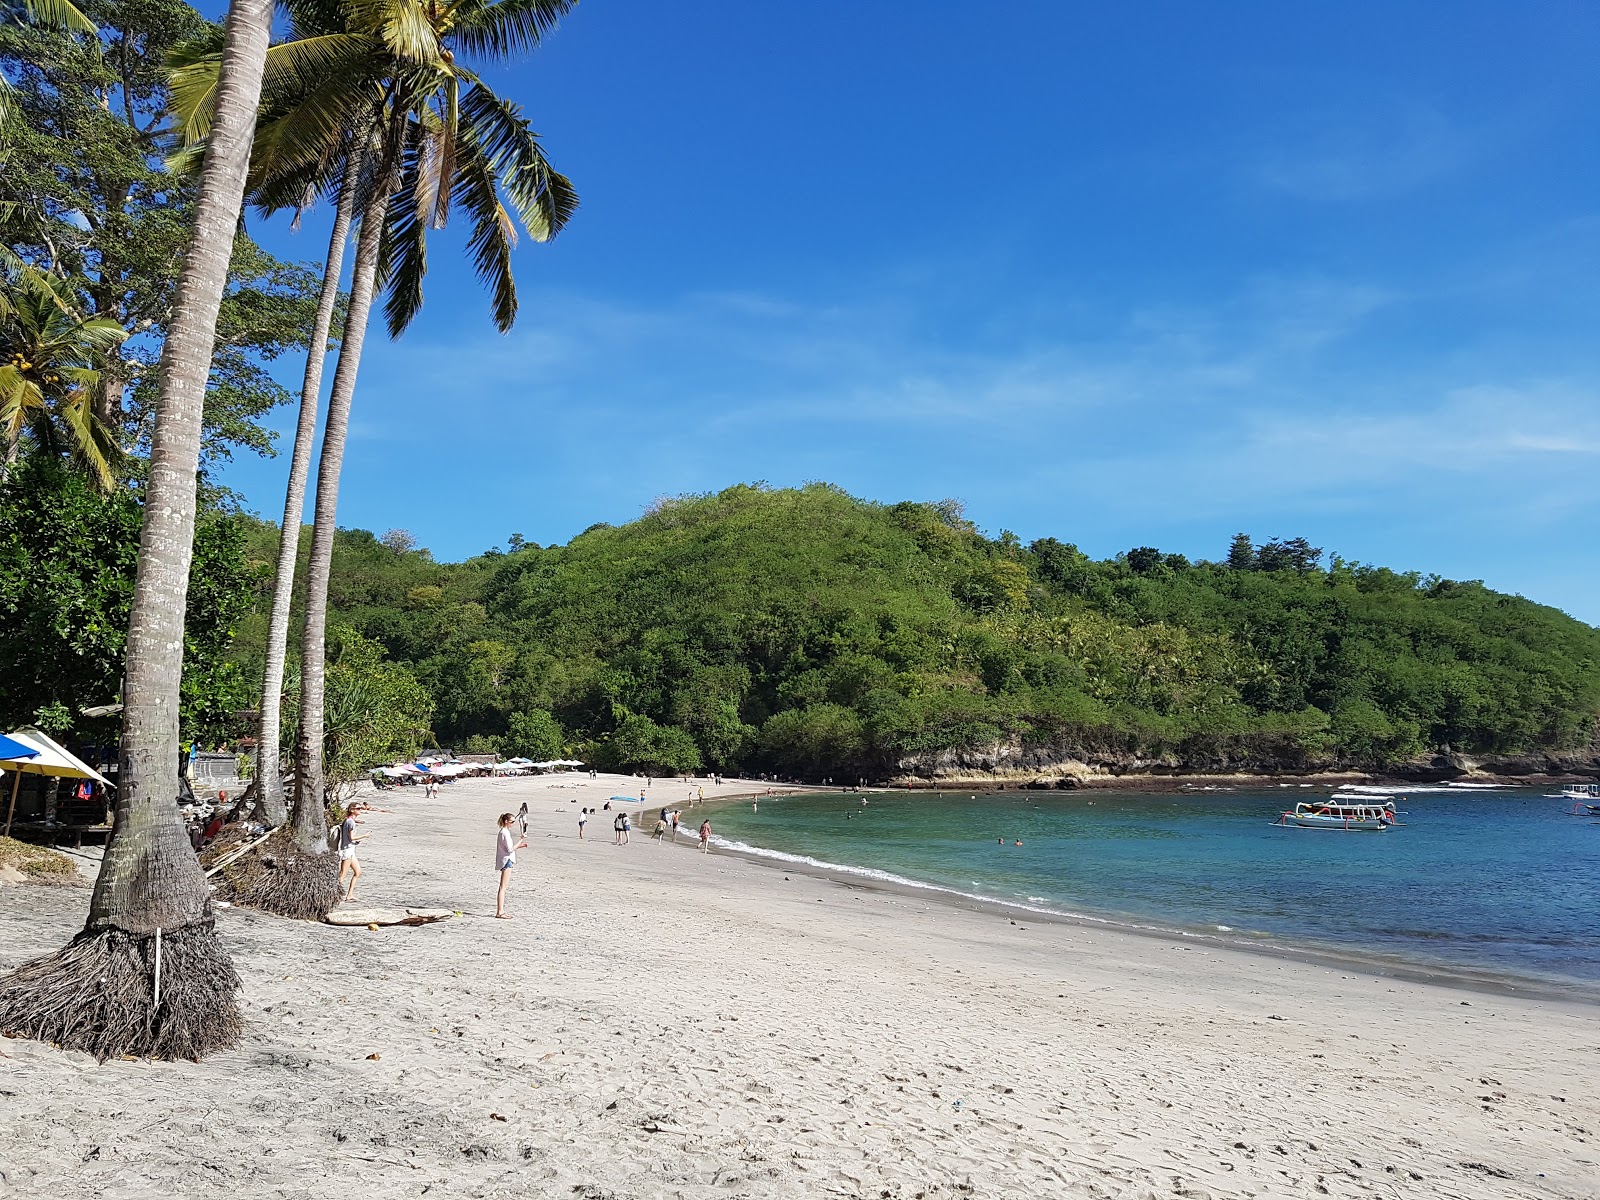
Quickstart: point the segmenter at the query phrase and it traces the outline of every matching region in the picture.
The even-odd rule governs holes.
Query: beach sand
[[[442,924],[374,930],[301,925],[231,908],[217,918],[244,982],[245,1044],[202,1063],[95,1062],[23,1040],[0,1041],[0,1195],[72,1197],[687,1197],[1593,1197],[1600,1194],[1600,1008],[1452,989],[1211,946],[977,909],[650,842],[655,808],[684,804],[687,785],[659,782],[629,846],[613,847],[608,813],[576,839],[577,809],[638,788],[627,776],[463,781],[429,802],[416,787],[374,797],[395,811],[368,817],[361,896],[368,903],[462,910]],[[86,888],[0,887],[0,969],[65,943],[84,920]],[[495,816],[526,801],[533,819],[510,892],[511,921],[493,920]]]

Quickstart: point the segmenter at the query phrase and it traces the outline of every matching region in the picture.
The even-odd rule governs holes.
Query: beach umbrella
[[[10,836],[21,773],[70,778],[91,779],[110,787],[110,782],[87,764],[83,762],[41,731],[30,727],[5,735],[4,742],[13,745],[22,745],[24,752],[23,756],[3,758],[5,766],[18,774],[12,785],[4,836]]]
[[[15,760],[36,758],[40,753],[37,749],[4,735],[0,735],[0,762],[11,762]]]

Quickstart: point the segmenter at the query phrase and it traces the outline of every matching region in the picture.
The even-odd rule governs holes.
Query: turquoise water
[[[718,840],[891,875],[1002,901],[1079,914],[1131,918],[1160,925],[1331,946],[1439,965],[1540,977],[1600,982],[1600,820],[1574,817],[1550,790],[1438,788],[1398,791],[1405,827],[1365,834],[1277,827],[1270,824],[1293,801],[1327,795],[1328,788],[1263,788],[1174,794],[1086,792],[884,793],[868,795],[830,793],[767,798],[754,813],[748,804],[730,805],[713,814]]]

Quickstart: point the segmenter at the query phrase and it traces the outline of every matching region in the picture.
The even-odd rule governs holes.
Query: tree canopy
[[[193,215],[196,179],[166,170],[165,157],[176,148],[167,107],[166,58],[174,48],[207,35],[214,28],[183,0],[87,0],[79,7],[98,27],[97,35],[49,24],[0,21],[0,72],[11,82],[0,148],[0,242],[26,263],[61,281],[80,319],[113,323],[126,337],[107,354],[96,383],[92,415],[135,457],[148,448],[158,384],[159,359]],[[227,458],[239,447],[266,454],[274,443],[260,418],[290,395],[269,373],[268,363],[287,352],[302,349],[316,306],[318,271],[274,259],[242,232],[236,238],[206,398],[203,465]]]
[[[1467,583],[1348,562],[1296,538],[1218,546],[1223,562],[1195,562],[1145,546],[1099,562],[1062,540],[982,536],[956,502],[880,504],[860,501],[826,484],[793,490],[748,486],[661,502],[625,527],[595,526],[563,546],[516,545],[456,564],[440,564],[409,540],[342,530],[337,546],[331,598],[336,616],[411,667],[431,697],[439,740],[549,756],[557,743],[584,759],[637,769],[764,769],[810,776],[877,770],[905,757],[1005,744],[1106,747],[1203,758],[1223,747],[1289,762],[1379,765],[1442,746],[1475,753],[1570,748],[1592,737],[1600,710],[1600,632],[1548,607]],[[258,529],[264,555],[274,531]]]

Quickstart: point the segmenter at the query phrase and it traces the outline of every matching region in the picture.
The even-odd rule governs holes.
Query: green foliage
[[[325,773],[329,795],[335,795],[339,786],[361,778],[371,767],[415,754],[430,737],[432,699],[405,665],[389,661],[382,645],[344,625],[330,626],[327,645],[326,716],[324,739]],[[293,730],[298,724],[298,682],[287,687],[283,717],[285,730]]]
[[[1573,747],[1592,736],[1600,709],[1600,633],[1549,608],[1482,588],[1335,561],[1325,570],[1301,539],[1277,540],[1264,565],[1248,536],[1234,542],[1244,567],[1189,561],[1151,548],[1095,562],[1064,541],[984,539],[955,504],[865,504],[826,484],[788,491],[741,485],[713,495],[663,500],[631,525],[592,527],[563,547],[526,545],[446,566],[419,549],[391,550],[365,531],[342,531],[335,549],[334,611],[409,665],[436,702],[435,730],[448,746],[478,735],[505,747],[518,714],[550,720],[566,744],[628,768],[685,769],[688,763],[806,775],[873,773],[904,756],[983,751],[1003,743],[1221,758],[1260,753],[1293,763],[1390,761],[1445,745],[1476,753]],[[251,554],[271,557],[267,531]]]
[[[564,734],[553,714],[544,709],[536,709],[531,712],[519,712],[511,714],[508,724],[508,731],[502,742],[502,748],[509,758],[519,756],[542,762],[560,757],[564,750]]]
[[[123,489],[104,495],[51,460],[42,458],[25,463],[0,485],[0,664],[0,728],[42,719],[57,733],[70,733],[76,741],[115,743],[117,719],[81,717],[82,708],[107,704],[120,698],[124,646],[138,550],[141,515],[135,496]],[[186,621],[182,711],[184,736],[210,741],[230,732],[229,713],[248,704],[249,690],[230,641],[234,625],[251,602],[260,578],[243,553],[245,532],[238,520],[212,514],[203,517],[197,530]]]
[[[11,81],[4,170],[0,172],[0,244],[64,284],[80,317],[110,323],[130,336],[108,352],[93,388],[92,414],[130,454],[146,448],[151,433],[161,347],[192,222],[195,180],[166,171],[163,159],[174,146],[167,114],[166,56],[174,47],[213,28],[184,0],[85,0],[84,13],[99,26],[98,34],[0,20],[0,72]],[[316,304],[321,271],[279,263],[241,232],[236,241],[206,400],[202,466],[228,456],[235,445],[270,453],[272,438],[259,419],[290,396],[268,373],[267,363],[287,351],[303,349]]]
[[[693,739],[682,729],[659,725],[648,717],[640,714],[629,714],[622,719],[609,741],[608,752],[613,765],[623,770],[642,770],[655,773],[676,774],[701,767],[701,755]]]

